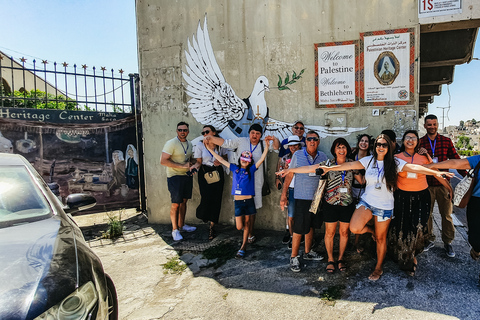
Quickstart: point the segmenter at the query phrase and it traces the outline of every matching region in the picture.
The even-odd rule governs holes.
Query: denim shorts
[[[235,208],[235,217],[239,217],[243,216],[256,214],[256,210],[255,205],[254,198],[248,198],[250,199],[240,200],[234,200]]]
[[[372,206],[363,200],[361,198],[358,204],[357,203],[356,209],[360,208],[360,206],[364,206],[364,207],[372,212],[372,215],[377,216],[377,221],[380,222],[386,221],[392,218],[393,214],[393,209],[391,210],[386,210],[377,208]]]
[[[294,188],[289,188],[288,191],[288,209],[287,207],[288,213],[288,217],[292,218],[294,217],[295,205],[294,192]]]

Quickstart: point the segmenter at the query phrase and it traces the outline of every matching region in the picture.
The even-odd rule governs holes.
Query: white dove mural
[[[264,135],[273,135],[281,141],[292,134],[293,123],[288,123],[270,118],[265,96],[265,92],[269,91],[269,80],[264,76],[259,76],[249,97],[241,100],[235,93],[233,89],[226,81],[216,61],[207,28],[207,16],[205,15],[203,31],[199,20],[196,36],[192,36],[192,41],[187,39],[188,48],[185,52],[186,60],[186,72],[182,72],[186,84],[186,92],[191,98],[188,102],[188,106],[192,114],[199,123],[212,125],[218,130],[222,130],[220,135],[226,139],[248,136],[248,128],[254,123],[260,124],[264,129]],[[305,127],[306,130],[315,130],[323,138],[330,136],[345,136],[357,131],[364,130],[368,127],[350,128],[342,132],[332,132],[333,128],[310,125]]]

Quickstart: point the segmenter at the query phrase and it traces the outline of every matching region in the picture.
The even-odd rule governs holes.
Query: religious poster
[[[71,193],[83,193],[94,195],[98,205],[81,213],[88,213],[140,207],[140,186],[139,173],[141,169],[137,144],[136,117],[130,113],[96,112],[61,110],[10,108],[0,108],[0,152],[20,154],[28,160],[42,176],[46,182],[55,186],[52,190],[62,202]]]
[[[317,107],[353,107],[357,100],[358,95],[357,84],[358,73],[357,52],[357,41],[347,41],[339,43],[327,43],[315,44],[315,94]]]
[[[362,105],[400,105],[413,104],[414,94],[414,34],[413,29],[400,29],[375,32],[370,32],[361,34],[362,45],[361,46],[361,66],[363,76],[360,87],[361,101]]]

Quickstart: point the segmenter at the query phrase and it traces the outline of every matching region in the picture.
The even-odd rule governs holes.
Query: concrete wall
[[[176,135],[175,128],[177,122],[183,120],[191,124],[189,138],[198,137],[202,126],[192,117],[187,105],[189,98],[184,91],[181,71],[186,69],[184,51],[187,47],[187,39],[196,33],[198,22],[203,20],[206,12],[208,19],[208,30],[216,58],[226,80],[234,89],[238,97],[247,98],[258,76],[265,75],[273,86],[277,84],[279,74],[306,69],[302,79],[285,91],[271,90],[265,97],[272,118],[290,122],[296,119],[303,119],[306,125],[323,125],[326,112],[347,111],[347,127],[368,127],[367,134],[376,135],[383,129],[392,128],[402,135],[404,130],[417,127],[418,102],[408,106],[339,108],[335,109],[315,108],[314,43],[360,39],[359,33],[372,31],[401,28],[415,28],[416,38],[415,57],[418,57],[418,30],[417,1],[411,0],[396,1],[308,0],[298,1],[250,0],[246,1],[182,0],[137,0],[136,4],[143,118],[145,151],[147,203],[150,223],[168,223],[170,202],[166,181],[165,169],[160,165],[159,160],[164,143]],[[284,229],[286,217],[280,212],[278,202],[281,194],[277,191],[264,198],[264,205],[257,215],[257,228]],[[233,205],[230,191],[231,183],[225,185],[221,223],[233,222]],[[196,223],[195,212],[199,197],[198,186],[195,180],[193,200],[188,203],[187,222]],[[273,187],[273,173],[278,155],[271,153],[268,158],[270,183]],[[330,146],[334,138],[329,137],[321,141],[321,149],[329,155]],[[355,144],[357,132],[346,137],[351,144]],[[380,109],[380,117],[372,117],[372,109]],[[414,101],[418,101],[416,80]],[[415,80],[417,77],[417,67],[415,63]]]

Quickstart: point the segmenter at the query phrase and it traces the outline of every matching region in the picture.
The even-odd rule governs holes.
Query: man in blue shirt
[[[315,215],[309,211],[316,190],[320,179],[315,173],[295,174],[294,190],[295,208],[293,227],[292,250],[290,260],[290,268],[293,272],[297,272],[301,271],[299,251],[302,235],[305,235],[305,250],[303,256],[303,260],[321,260],[324,258],[311,249],[314,235],[313,222]],[[322,152],[317,150],[320,142],[319,135],[314,131],[308,131],[306,138],[306,148],[296,151],[290,163],[289,169],[317,164],[327,160],[327,156]],[[283,188],[280,204],[283,209],[287,204],[287,194],[288,188]],[[289,185],[293,177],[293,173],[288,173],[285,177],[285,185]]]

